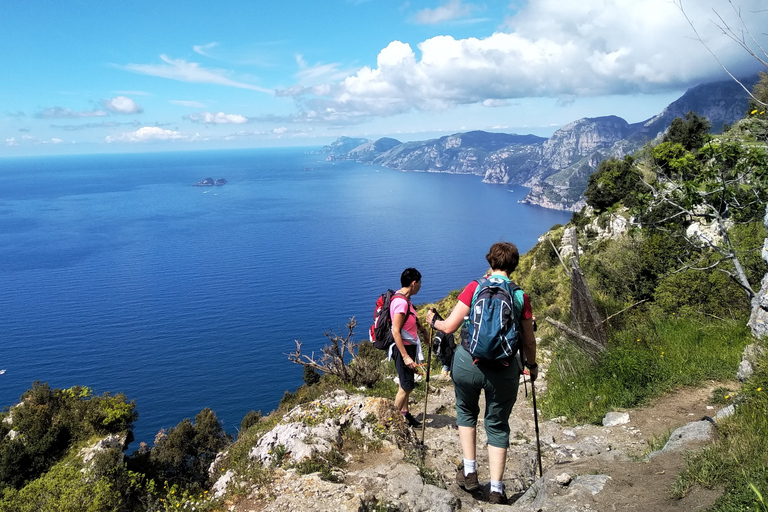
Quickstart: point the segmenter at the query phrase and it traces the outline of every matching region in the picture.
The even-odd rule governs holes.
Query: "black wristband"
[[[538,367],[538,364],[536,363],[531,364],[525,363],[525,367],[530,370],[539,368]]]

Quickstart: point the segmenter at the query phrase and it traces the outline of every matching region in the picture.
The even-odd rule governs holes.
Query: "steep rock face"
[[[568,124],[555,132],[552,137],[545,142],[542,148],[542,158],[540,162],[539,175],[544,178],[570,166],[585,157],[592,155],[595,151],[610,148],[620,140],[625,139],[630,133],[630,125],[622,118],[615,116],[608,116],[596,118],[584,118]]]
[[[530,135],[503,134],[477,131],[447,136],[423,142],[408,142],[395,147],[376,158],[373,163],[396,169],[416,171],[430,171],[482,175],[486,175],[486,162],[494,152],[512,146],[537,146],[547,139]]]

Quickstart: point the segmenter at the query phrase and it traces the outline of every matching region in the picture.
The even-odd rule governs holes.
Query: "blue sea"
[[[495,241],[513,241],[524,253],[552,225],[568,221],[570,214],[517,203],[528,190],[483,184],[478,176],[403,172],[351,162],[328,162],[309,148],[273,149],[0,159],[0,371],[0,407],[12,406],[36,379],[57,389],[86,384],[98,394],[122,392],[137,403],[136,440],[151,443],[159,429],[171,427],[210,406],[230,433],[235,433],[244,415],[252,410],[273,411],[286,390],[293,391],[302,384],[302,368],[287,361],[300,339],[305,353],[319,352],[326,342],[325,332],[343,333],[351,316],[359,320],[355,338],[364,340],[377,296],[388,288],[398,288],[401,270],[413,266],[423,273],[422,288],[414,303],[435,301],[480,275],[486,269],[485,252]],[[191,187],[206,177],[229,180],[221,187]]]

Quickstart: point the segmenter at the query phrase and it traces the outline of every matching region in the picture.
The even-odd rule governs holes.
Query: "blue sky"
[[[26,0],[7,4],[0,16],[0,156],[283,146],[321,146],[342,135],[418,141],[461,131],[482,130],[549,135],[558,127],[583,117],[618,115],[633,123],[652,117],[691,86],[708,81],[726,79],[727,75],[695,34],[677,0],[446,0],[424,1],[382,0],[303,0],[263,1],[136,0],[122,3],[85,0]],[[759,70],[755,60],[717,27],[745,28],[766,48],[767,8],[762,0],[699,0],[681,4],[702,40],[734,75]]]

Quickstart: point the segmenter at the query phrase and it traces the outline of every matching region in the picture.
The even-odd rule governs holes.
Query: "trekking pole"
[[[535,381],[531,380],[531,388],[533,403],[534,412],[535,428],[536,437],[537,445],[537,458],[540,478],[543,476],[540,443],[539,428],[537,412],[537,406],[535,390]]]
[[[434,336],[434,327],[430,327],[430,338],[428,344],[428,353],[426,371],[426,389],[424,411],[422,421],[421,444],[424,445],[427,411],[427,405],[429,389],[429,385],[431,370],[431,361],[432,347]],[[440,319],[436,309],[432,308],[436,316]]]
[[[537,406],[535,392],[535,384],[533,380],[531,380],[531,390],[533,402],[536,439],[537,449],[537,459],[540,477],[543,476],[541,457],[540,438],[537,411]],[[527,397],[527,385],[525,377],[525,365],[523,361],[524,355],[521,350],[516,357],[518,364],[518,366],[523,376],[526,399]]]

